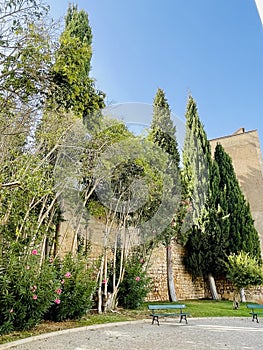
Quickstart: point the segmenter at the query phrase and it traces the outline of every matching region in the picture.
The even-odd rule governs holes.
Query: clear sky
[[[107,93],[107,101],[111,103],[136,102],[151,103],[158,87],[162,88],[165,92],[172,111],[176,116],[184,120],[184,116],[188,94],[191,93],[197,103],[200,118],[210,139],[231,134],[241,127],[250,130],[257,129],[260,137],[262,151],[263,149],[263,28],[254,0],[101,0],[76,0],[72,1],[88,13],[93,33],[93,54],[91,75],[96,79],[98,88]],[[51,8],[51,15],[55,18],[64,17],[69,3],[67,0],[47,0]]]

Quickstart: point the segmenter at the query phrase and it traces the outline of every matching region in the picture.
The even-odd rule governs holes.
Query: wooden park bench
[[[186,305],[182,304],[152,304],[148,305],[148,308],[151,312],[150,316],[152,316],[152,323],[153,325],[155,320],[159,326],[159,317],[168,317],[179,316],[180,324],[184,318],[186,324],[188,323],[187,318],[188,313],[186,313],[182,310],[186,308]]]
[[[252,316],[252,321],[256,320],[257,324],[258,322],[259,324],[258,315],[262,315],[263,313],[263,305],[257,304],[247,304],[247,308],[251,309],[250,315],[251,314]]]

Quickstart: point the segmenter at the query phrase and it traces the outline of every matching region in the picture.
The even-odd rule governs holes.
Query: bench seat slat
[[[163,317],[161,316],[165,317],[172,316],[177,316],[186,315],[186,316],[190,314],[186,313],[152,313],[154,314],[150,314],[150,316],[156,316]]]
[[[153,305],[149,304],[148,307],[150,310],[154,310],[171,309],[182,309],[187,307],[183,304],[170,304],[172,305],[166,304],[159,304],[159,305],[157,304]]]

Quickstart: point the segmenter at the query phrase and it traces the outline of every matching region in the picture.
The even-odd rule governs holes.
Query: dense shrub
[[[126,262],[124,277],[119,289],[118,298],[118,303],[119,305],[129,309],[135,309],[141,306],[150,290],[151,284],[151,279],[147,275],[145,267],[145,262],[143,258],[141,258],[138,252],[134,252],[128,259],[127,264]]]
[[[63,260],[56,263],[57,276],[60,280],[60,284],[55,291],[56,295],[53,304],[45,315],[45,319],[56,321],[61,321],[69,319],[76,319],[86,314],[90,309],[92,305],[92,297],[95,286],[95,282],[92,276],[92,272],[91,268],[88,268],[85,259],[80,255],[74,257],[70,254],[67,254]]]
[[[54,291],[57,285],[56,274],[53,265],[47,261],[43,261],[40,268],[40,257],[36,248],[29,252],[22,251],[19,255],[11,249],[8,262],[2,265],[0,273],[0,308],[1,312],[0,325],[0,334],[7,333],[16,330],[22,330],[31,328],[38,323],[49,308],[55,297]]]

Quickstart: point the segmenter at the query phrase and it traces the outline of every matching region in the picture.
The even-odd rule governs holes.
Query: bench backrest
[[[155,305],[148,305],[148,309],[151,310],[157,310],[174,309],[181,309],[187,307],[183,304],[157,304]]]
[[[259,304],[247,304],[247,308],[256,309],[263,309],[263,305]]]

